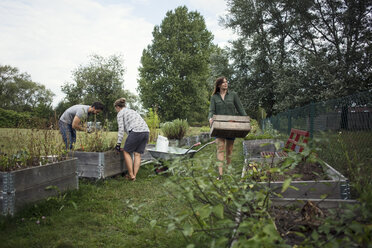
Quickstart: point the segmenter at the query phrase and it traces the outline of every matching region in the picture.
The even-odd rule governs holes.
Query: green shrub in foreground
[[[163,229],[167,234],[177,230],[182,233],[190,247],[289,247],[280,236],[271,217],[267,214],[268,202],[268,191],[252,191],[250,187],[254,187],[258,184],[250,177],[241,178],[243,162],[241,157],[233,159],[234,163],[226,169],[222,180],[216,180],[218,173],[214,150],[214,147],[207,147],[207,152],[192,159],[179,159],[169,165],[170,176],[164,185],[168,195],[183,208],[164,208],[164,217],[148,219],[150,226]],[[134,220],[139,220],[141,216],[141,205],[128,203],[128,206],[138,215]]]

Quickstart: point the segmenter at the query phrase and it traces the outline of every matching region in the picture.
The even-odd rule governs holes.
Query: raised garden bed
[[[328,164],[324,163],[323,173],[317,172],[320,177],[306,178],[306,174],[315,176],[316,174],[313,173],[317,166],[310,166],[308,169],[304,168],[301,170],[293,172],[305,175],[305,177],[291,181],[291,186],[295,187],[296,189],[289,187],[285,192],[281,192],[284,184],[284,178],[277,178],[273,177],[274,181],[266,182],[262,182],[258,183],[268,186],[273,192],[272,197],[279,197],[278,194],[283,198],[298,199],[296,198],[307,199],[350,199],[350,192],[349,183],[346,177],[345,177],[339,172]],[[276,142],[273,140],[252,140],[252,141],[243,141],[243,150],[246,160],[247,165],[244,170],[249,168],[248,164],[253,161],[259,164],[266,163],[272,163],[276,165],[281,162],[285,158],[262,158],[258,156],[262,150],[269,151],[275,151],[275,147],[273,145],[265,146],[260,146],[263,144]],[[298,165],[299,167],[305,165]]]
[[[127,171],[122,151],[119,153],[115,151],[97,152],[93,152],[75,151],[70,153],[70,156],[76,157],[78,159],[77,164],[77,173],[79,177],[89,178],[96,179],[103,179],[117,175]]]
[[[27,203],[30,203],[47,198],[47,197],[54,196],[67,190],[78,189],[78,178],[76,173],[77,169],[77,158],[69,158],[69,159],[40,166],[33,167],[7,172],[0,172],[0,211],[2,215],[12,215]],[[48,186],[52,186],[59,190],[47,189]]]
[[[283,192],[281,192],[284,184],[284,177],[278,177],[273,176],[274,181],[266,182],[258,182],[270,188],[272,192],[272,197],[294,198],[309,199],[350,199],[349,181],[340,173],[328,164],[324,163],[323,173],[315,171],[315,166],[307,163],[298,165],[299,166],[311,166],[300,170],[296,170],[292,173],[296,174],[298,173],[303,174],[303,177],[292,180],[290,185],[296,188],[289,187]],[[309,175],[313,172],[317,172],[313,176],[318,175],[309,179]],[[255,162],[264,161],[264,159],[255,159]]]

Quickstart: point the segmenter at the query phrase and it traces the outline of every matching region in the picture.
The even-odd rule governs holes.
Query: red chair
[[[292,128],[291,131],[290,135],[286,143],[285,148],[294,151],[298,152],[302,152],[304,148],[303,145],[308,143],[309,135],[309,133],[310,132]],[[261,153],[261,157],[274,157],[272,156],[279,157],[286,157],[289,155],[284,151],[273,152],[267,151],[262,151]]]

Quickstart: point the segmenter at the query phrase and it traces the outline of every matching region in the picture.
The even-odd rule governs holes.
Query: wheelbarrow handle
[[[201,142],[198,142],[194,144],[183,154],[186,154],[194,147],[201,145]]]
[[[214,140],[205,144],[197,150],[196,151],[195,153],[199,152],[201,150],[205,147],[216,142],[216,140]]]

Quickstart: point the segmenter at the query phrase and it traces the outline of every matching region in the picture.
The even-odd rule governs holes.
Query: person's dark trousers
[[[64,142],[66,146],[66,150],[70,149],[70,151],[73,147],[73,145],[76,141],[76,130],[72,128],[72,124],[68,124],[60,120],[59,121],[59,126],[60,132],[62,136]]]

